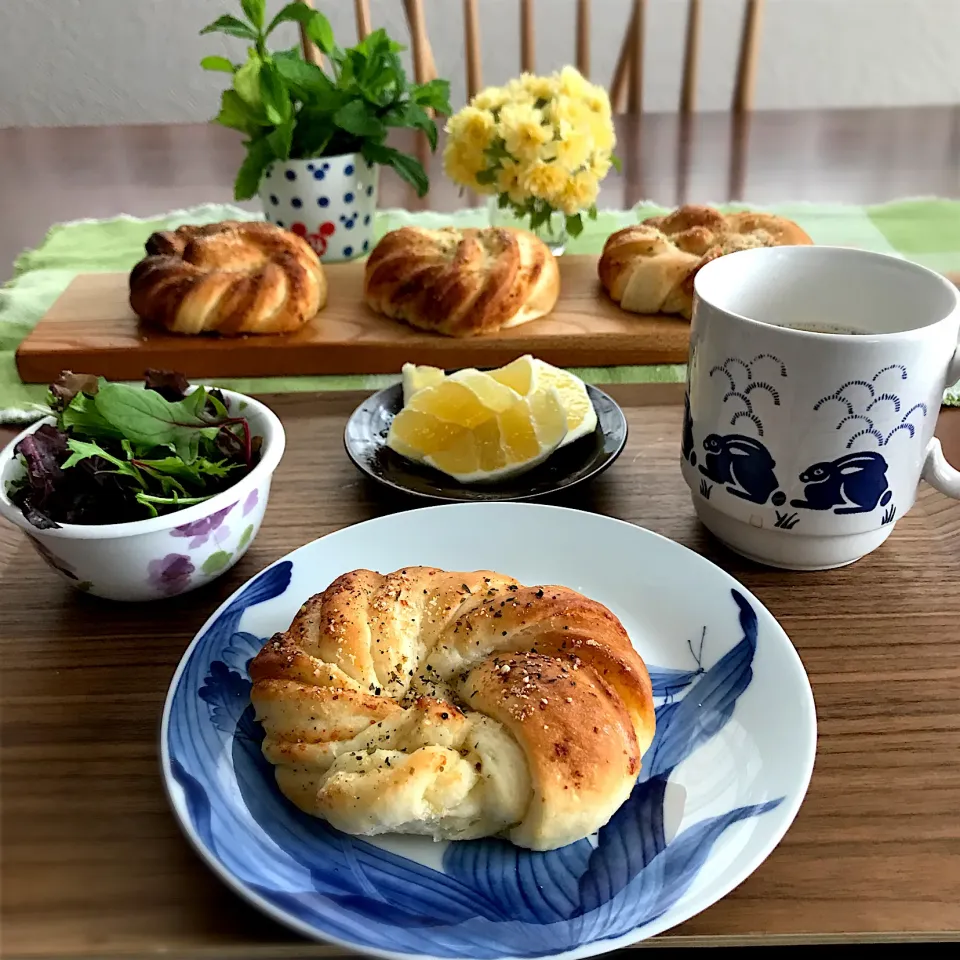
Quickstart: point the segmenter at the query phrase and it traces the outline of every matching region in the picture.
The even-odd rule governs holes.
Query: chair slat
[[[610,87],[610,98],[614,112],[640,114],[643,107],[643,72],[647,0],[633,0],[628,24],[622,40]],[[761,29],[765,0],[746,0],[732,107],[734,112],[743,113],[752,110]],[[696,108],[702,28],[703,0],[688,0],[680,103],[681,114],[692,114]],[[478,0],[463,0],[465,65],[468,97],[474,97],[483,87],[482,58]],[[415,75],[418,82],[425,82],[438,76],[426,28],[422,0],[403,0],[410,30]],[[592,7],[590,0],[576,0],[576,64],[583,76],[590,76],[591,19]],[[521,70],[535,72],[535,0],[519,0]],[[370,30],[369,0],[355,0],[358,35],[365,36]],[[305,56],[318,56],[316,49],[304,39]],[[312,6],[314,0],[300,0]]]
[[[482,88],[482,72],[479,23],[477,0],[464,0],[463,6],[467,85],[468,98],[475,96]]]
[[[354,0],[358,39],[362,40],[368,36],[372,30],[369,6],[369,0]]]
[[[630,114],[638,114],[642,113],[643,89],[644,42],[645,31],[646,0],[634,0],[632,17],[629,34],[629,72],[627,109]]]
[[[577,0],[576,46],[576,58],[577,68],[584,77],[589,77],[590,71],[590,0]]]
[[[424,83],[434,78],[436,74],[432,53],[427,35],[422,0],[403,0],[411,36],[412,56],[416,83]]]
[[[754,99],[754,90],[759,48],[760,33],[765,0],[747,0],[744,16],[732,108],[736,113],[743,113],[752,110]]]
[[[680,102],[680,110],[684,113],[692,113],[696,106],[696,100],[701,28],[701,0],[688,0],[688,8],[685,41],[683,77]]]
[[[611,82],[609,94],[613,111],[617,113],[622,113],[626,110],[627,96],[627,89],[630,59],[630,45],[633,28],[634,11],[631,9],[631,15],[622,39],[617,61]]]
[[[533,73],[535,71],[534,0],[520,0],[520,32],[521,54],[521,71]]]
[[[307,35],[304,23],[298,23],[301,42],[301,46],[304,59],[308,62],[318,66],[323,66],[323,59],[321,53]],[[314,7],[313,0],[298,0],[312,9]]]

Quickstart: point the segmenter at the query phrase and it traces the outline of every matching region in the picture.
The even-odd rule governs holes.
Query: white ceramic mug
[[[845,248],[805,246],[754,249],[727,255],[708,263],[696,276],[682,448],[682,469],[700,519],[722,542],[747,557],[772,566],[804,570],[825,569],[851,563],[880,546],[914,502],[920,477],[947,495],[960,499],[960,473],[949,466],[933,433],[945,386],[960,378],[960,291],[938,273],[896,257]]]

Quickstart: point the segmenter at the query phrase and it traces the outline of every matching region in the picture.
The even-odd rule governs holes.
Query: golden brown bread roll
[[[372,309],[418,328],[456,337],[475,336],[518,325],[550,313],[559,296],[559,272],[555,258],[543,242],[527,231],[509,228],[429,229],[405,226],[384,236],[371,253],[366,266],[364,288],[365,300]]]
[[[612,234],[606,242],[598,266],[599,279],[610,295],[625,310],[642,314],[671,313],[691,318],[695,275],[701,267],[718,256],[754,247],[812,244],[810,237],[793,221],[765,213],[742,212],[725,215],[710,207],[686,205],[666,216],[652,217]]]
[[[269,223],[227,221],[203,226],[181,226],[175,231],[153,233],[146,243],[147,256],[136,265],[130,275],[130,305],[141,318],[176,333],[191,334],[213,332],[225,335],[288,333],[298,329],[314,317],[326,303],[327,287],[323,269],[314,251],[303,239]]]
[[[620,621],[604,606],[562,586],[527,587],[492,571],[463,573],[411,566],[385,576],[365,569],[348,572],[302,606],[288,630],[270,639],[250,665],[253,705],[265,731],[263,754],[275,765],[278,787],[296,806],[350,834],[413,833],[440,839],[463,839],[502,834],[520,846],[545,851],[576,841],[601,828],[629,796],[654,733],[655,719],[649,675]]]

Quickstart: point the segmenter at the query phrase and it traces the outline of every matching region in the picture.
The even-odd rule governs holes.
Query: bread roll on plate
[[[465,573],[411,566],[385,576],[363,569],[347,573],[302,606],[288,630],[270,639],[250,665],[253,704],[265,730],[263,753],[275,767],[279,789],[300,808],[350,834],[410,833],[448,840],[503,835],[519,846],[546,851],[584,838],[603,826],[629,796],[654,733],[655,719],[649,675],[620,621],[603,605],[562,586],[528,587],[490,570]]]

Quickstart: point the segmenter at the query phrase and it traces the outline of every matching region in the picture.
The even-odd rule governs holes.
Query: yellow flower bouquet
[[[496,194],[499,210],[509,209],[517,218],[528,222],[532,231],[549,224],[556,213],[563,217],[566,232],[575,237],[583,231],[583,214],[595,219],[599,184],[612,166],[620,167],[612,152],[615,140],[609,97],[604,89],[587,81],[575,68],[568,67],[548,77],[525,74],[502,87],[485,88],[447,122],[444,169],[454,182],[483,194]]]

